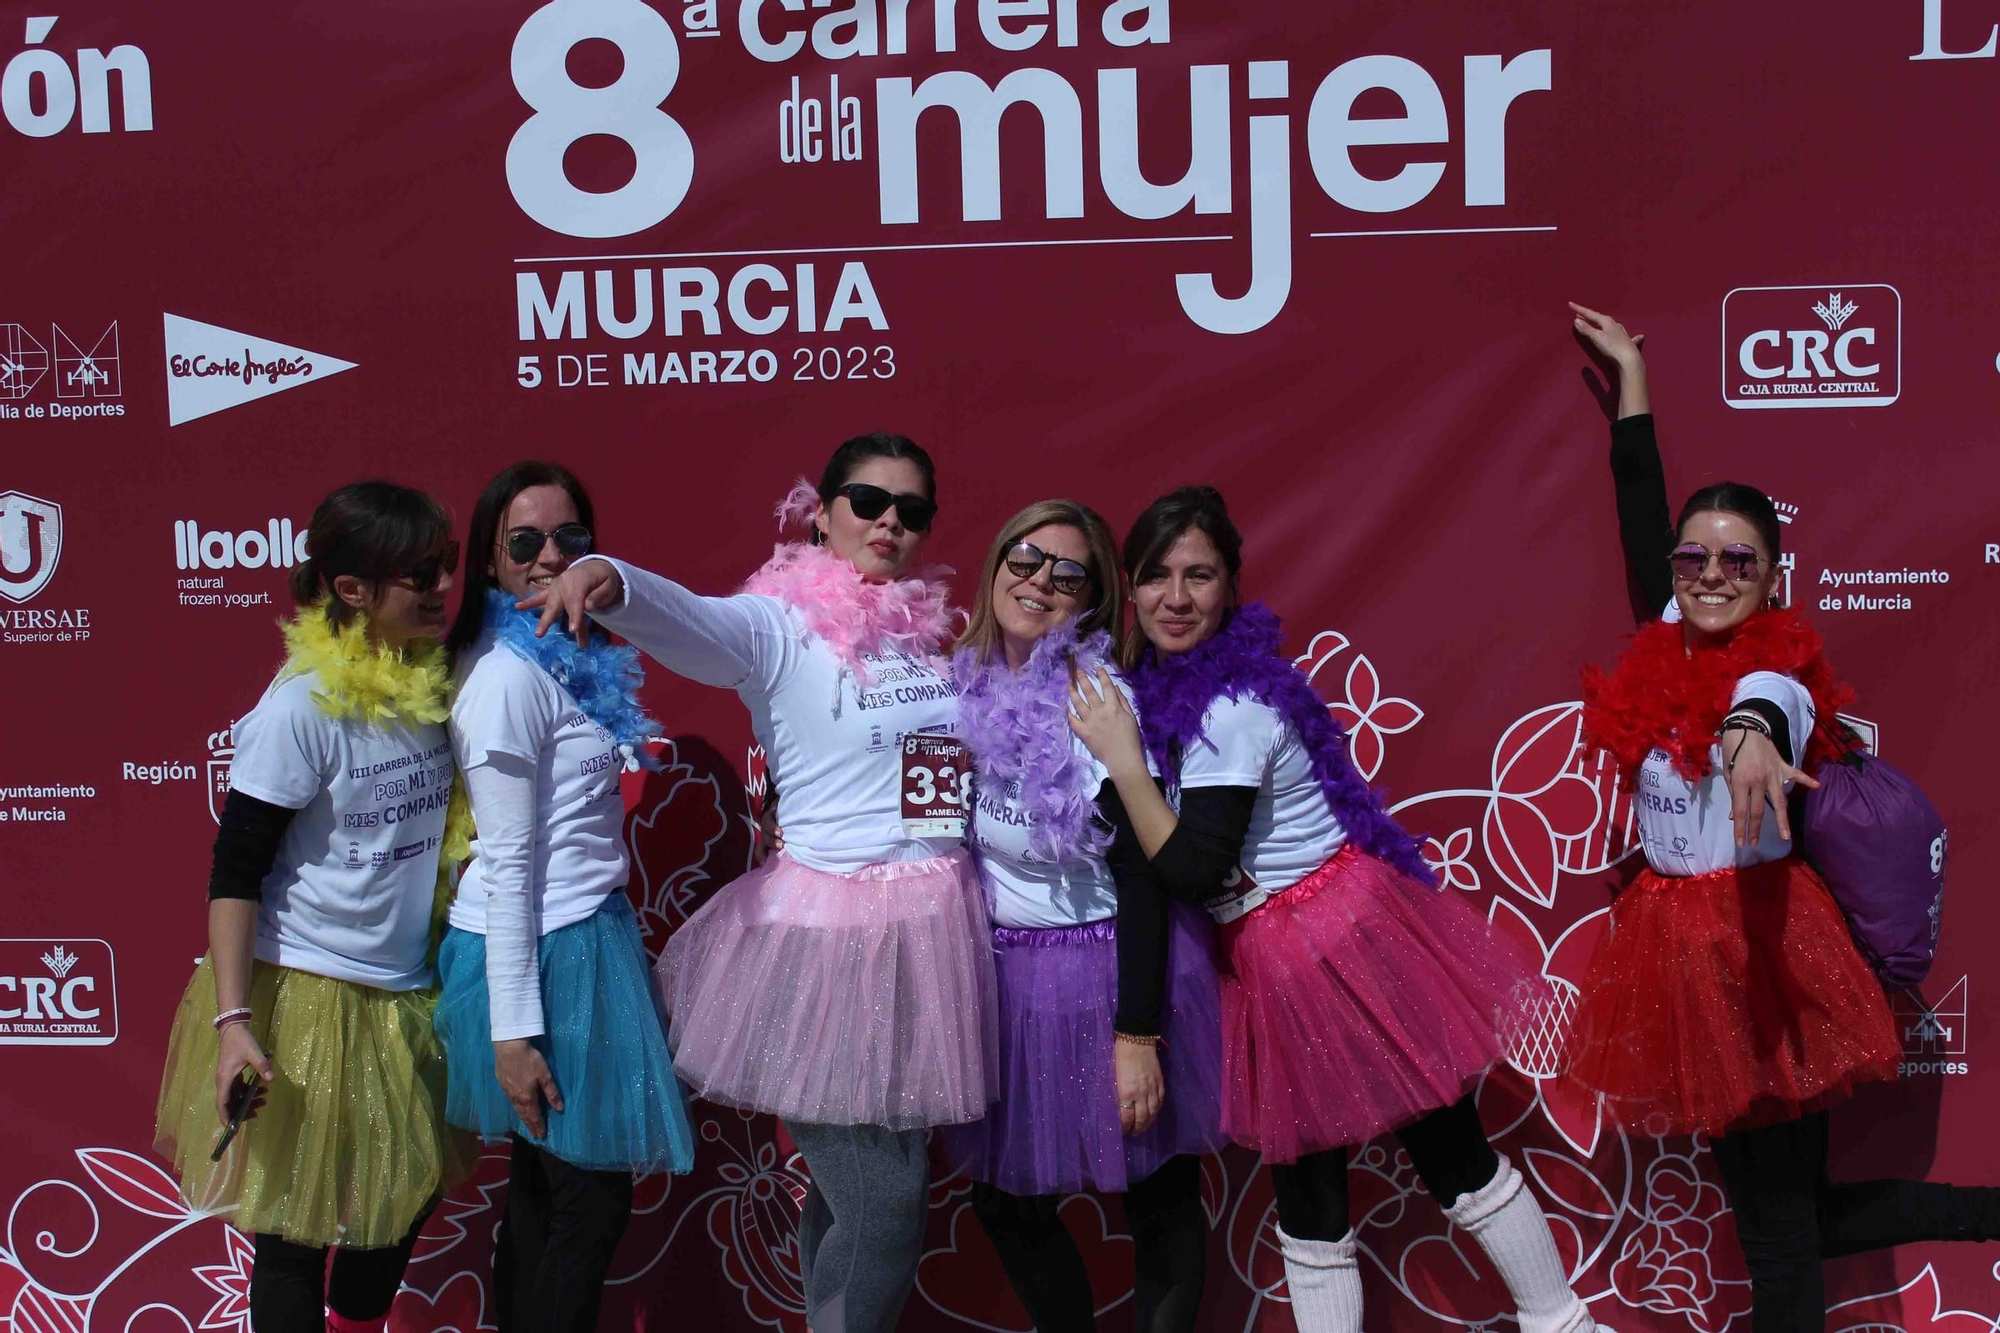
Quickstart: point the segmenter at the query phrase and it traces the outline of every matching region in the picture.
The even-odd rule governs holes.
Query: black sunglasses
[[[896,508],[902,525],[912,531],[923,532],[929,529],[937,511],[935,501],[916,494],[896,493],[866,483],[849,483],[836,489],[835,495],[847,497],[854,515],[864,520],[873,520],[879,517],[892,505]]]
[[[460,554],[460,543],[456,540],[449,540],[442,549],[403,572],[382,577],[381,581],[406,583],[416,591],[426,593],[434,591],[446,574],[456,569]]]
[[[1073,596],[1081,592],[1090,582],[1092,577],[1088,567],[1074,560],[1057,557],[1026,541],[1020,541],[1005,554],[1004,562],[1009,571],[1017,577],[1024,580],[1033,578],[1044,565],[1052,562],[1051,585],[1056,591]]]
[[[528,564],[538,557],[546,542],[553,540],[559,553],[567,559],[573,560],[591,552],[594,535],[582,523],[563,523],[548,533],[532,527],[517,527],[506,533],[503,539],[503,549],[515,564]]]

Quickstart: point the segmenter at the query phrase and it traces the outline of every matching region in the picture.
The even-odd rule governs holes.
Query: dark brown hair
[[[1189,530],[1201,530],[1217,549],[1228,576],[1232,601],[1240,579],[1242,537],[1229,515],[1222,494],[1212,486],[1182,487],[1157,499],[1142,512],[1129,529],[1122,548],[1123,569],[1134,587],[1163,560],[1173,544]],[[1134,664],[1147,643],[1135,617],[1123,636],[1119,658],[1125,666]]]
[[[308,557],[293,568],[290,578],[291,594],[301,607],[323,604],[328,621],[337,628],[345,625],[358,612],[333,593],[334,580],[344,575],[380,581],[406,572],[443,549],[450,537],[450,517],[439,501],[422,491],[377,479],[349,484],[330,493],[316,506],[307,534]]]
[[[461,602],[444,644],[453,655],[479,638],[484,628],[487,592],[495,584],[487,569],[500,537],[499,526],[510,504],[522,491],[546,484],[562,488],[574,503],[580,523],[596,535],[593,503],[579,478],[565,466],[536,460],[522,460],[503,469],[483,489],[472,511],[466,542],[466,560]]]

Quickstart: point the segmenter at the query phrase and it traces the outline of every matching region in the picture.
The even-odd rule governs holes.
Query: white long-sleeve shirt
[[[902,828],[902,738],[906,733],[955,733],[958,698],[945,659],[900,653],[863,656],[867,680],[860,680],[786,602],[766,595],[700,596],[658,575],[612,559],[624,582],[625,602],[593,616],[669,669],[699,683],[733,689],[750,710],[753,732],[766,752],[770,774],[781,792],[786,854],[807,866],[835,873],[852,872],[873,864],[941,855],[960,845],[960,839],[910,838]]]
[[[489,1006],[494,1040],[540,1035],[545,1029],[539,977],[538,937],[591,917],[628,878],[619,783],[622,757],[610,733],[585,716],[570,693],[539,666],[488,636],[472,647],[460,662],[450,725],[452,746],[466,784],[478,835],[449,914],[452,926],[486,935]]]

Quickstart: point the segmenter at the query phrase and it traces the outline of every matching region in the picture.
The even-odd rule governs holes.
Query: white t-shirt
[[[962,844],[958,838],[912,838],[902,829],[902,737],[909,732],[956,733],[957,693],[945,658],[893,653],[862,658],[868,679],[861,682],[784,601],[761,595],[702,597],[659,575],[614,560],[627,590],[624,604],[594,616],[671,670],[699,683],[734,689],[750,711],[753,733],[766,752],[771,778],[779,790],[787,856],[816,869],[845,874],[877,863],[941,856]]]
[[[974,805],[968,835],[975,851],[993,925],[1015,928],[1067,927],[1110,918],[1116,915],[1117,893],[1112,875],[1103,857],[1078,853],[1056,863],[1035,856],[1029,848],[1036,821],[1022,806],[1018,779],[997,783],[981,779],[975,782]],[[1074,753],[1089,767],[1083,788],[1092,802],[1109,773],[1072,733],[1067,738]]]
[[[1738,848],[1735,844],[1730,798],[1720,740],[1710,750],[1708,770],[1699,782],[1690,783],[1675,767],[1667,750],[1655,748],[1641,766],[1633,803],[1643,847],[1652,870],[1664,876],[1686,876],[1777,860],[1790,852],[1791,842],[1780,837],[1772,812],[1767,807],[1757,843]],[[1775,702],[1786,714],[1795,753],[1785,757],[1795,764],[1813,728],[1816,716],[1809,692],[1792,677],[1759,670],[1740,679],[1732,695],[1732,707],[1751,697]]]
[[[411,990],[428,984],[429,923],[454,768],[444,728],[439,724],[377,725],[328,717],[312,699],[319,679],[310,673],[276,680],[253,711],[235,726],[236,748],[231,767],[231,787],[251,797],[298,811],[283,836],[274,865],[262,883],[255,955],[259,960],[387,990]]]
[[[1190,744],[1182,757],[1179,785],[1182,790],[1210,787],[1258,787],[1244,846],[1240,880],[1232,895],[1208,904],[1211,914],[1224,923],[1248,912],[1272,895],[1297,883],[1329,860],[1346,842],[1346,831],[1326,801],[1306,749],[1295,728],[1269,706],[1247,695],[1234,700],[1219,695],[1204,714],[1203,737]]]

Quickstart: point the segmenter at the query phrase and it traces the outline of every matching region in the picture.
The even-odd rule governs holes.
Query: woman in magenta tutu
[[[1204,1284],[1206,1243],[1198,1154],[1219,1146],[1220,1006],[1207,921],[1196,908],[1168,903],[1131,835],[1116,789],[1067,724],[1073,677],[1105,668],[1125,605],[1114,536],[1098,513],[1068,500],[1032,504],[1008,521],[993,542],[955,668],[960,691],[960,734],[973,750],[977,789],[969,834],[991,915],[1000,1007],[998,1103],[983,1121],[946,1131],[947,1156],[974,1179],[973,1204],[1037,1330],[1054,1333],[1094,1328],[1094,1302],[1081,1254],[1056,1212],[1064,1196],[1082,1189],[1124,1194],[1135,1251],[1136,1327],[1144,1333],[1192,1329]]]
[[[950,760],[958,704],[942,649],[952,625],[944,585],[913,571],[936,511],[933,467],[926,452],[900,435],[865,435],[837,448],[817,488],[801,480],[779,514],[809,524],[810,542],[783,544],[735,597],[707,598],[624,562],[586,556],[528,604],[541,606],[543,629],[563,619],[581,636],[593,617],[678,674],[739,693],[784,794],[785,851],[721,890],[667,941],[658,966],[679,1073],[703,1099],[781,1116],[813,1175],[800,1226],[808,1321],[818,1333],[890,1331],[914,1280],[928,1205],[927,1129],[982,1117],[994,1086],[994,976],[984,899],[962,840],[963,818],[905,825],[905,799],[949,811],[942,771],[931,790],[909,790],[905,742]]]
[[[1201,486],[1165,495],[1137,519],[1122,549],[1137,614],[1126,654],[1138,717],[1106,677],[1075,690],[1076,729],[1111,774],[1150,864],[1169,894],[1203,903],[1222,927],[1223,1130],[1270,1162],[1293,1316],[1310,1333],[1359,1333],[1362,1291],[1345,1187],[1348,1148],[1393,1130],[1448,1217],[1481,1244],[1515,1297],[1521,1333],[1583,1333],[1596,1325],[1570,1285],[1543,1216],[1519,1172],[1488,1145],[1472,1099],[1477,1083],[1544,995],[1533,963],[1502,942],[1464,901],[1440,892],[1416,842],[1383,809],[1350,764],[1345,737],[1304,677],[1281,652],[1278,618],[1261,604],[1237,605],[1241,540],[1217,491]],[[1178,808],[1154,784],[1162,776]]]

